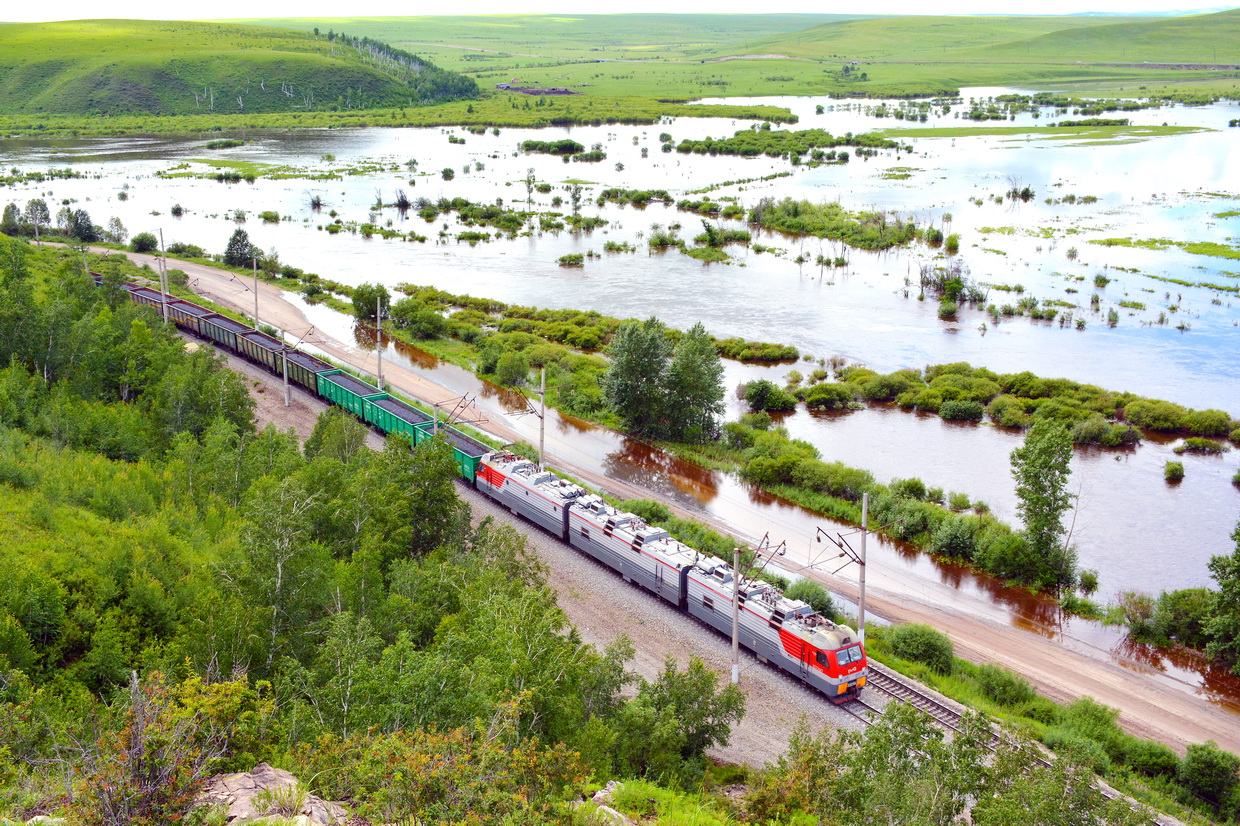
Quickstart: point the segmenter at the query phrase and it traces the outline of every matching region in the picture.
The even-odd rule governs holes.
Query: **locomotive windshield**
[[[864,658],[863,648],[860,644],[850,646],[840,649],[836,653],[836,657],[837,661],[841,666],[860,661]]]

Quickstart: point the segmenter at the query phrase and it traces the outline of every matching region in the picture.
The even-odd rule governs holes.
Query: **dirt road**
[[[946,632],[955,645],[957,655],[973,662],[997,662],[1028,678],[1045,695],[1062,702],[1086,695],[1121,710],[1120,723],[1132,734],[1165,742],[1182,753],[1188,744],[1213,739],[1224,749],[1240,753],[1240,722],[1236,715],[1206,699],[1146,675],[1076,652],[1057,642],[1026,631],[952,611],[948,606],[931,606],[871,589],[867,594],[867,608],[893,621],[924,622]],[[220,304],[244,313],[253,313],[253,281],[210,267],[177,261],[175,266],[186,271],[196,292]],[[264,322],[300,335],[310,324],[279,288],[259,282],[260,315]],[[407,395],[434,404],[450,400],[454,394],[407,369],[384,362],[384,378]],[[336,359],[374,373],[377,364],[374,354],[321,335],[315,345]],[[597,469],[561,464],[566,472],[625,496],[659,499],[658,493],[604,477]],[[581,621],[600,628],[598,640],[604,642],[616,614],[605,614]],[[582,590],[570,582],[561,590],[563,607],[582,602],[574,596]],[[514,440],[517,436],[498,421],[487,424],[487,430],[502,439]],[[154,264],[153,256],[129,254],[136,262]],[[266,394],[282,402],[278,388],[273,384]],[[662,656],[654,648],[649,655],[661,663]],[[841,591],[839,580],[831,580],[830,587]],[[717,656],[707,661],[720,666]]]

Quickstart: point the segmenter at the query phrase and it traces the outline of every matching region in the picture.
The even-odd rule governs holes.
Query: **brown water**
[[[770,182],[734,185],[709,193],[751,205],[763,196],[839,200],[848,208],[881,208],[948,227],[963,236],[961,257],[979,282],[1023,285],[1029,295],[1075,302],[1085,331],[1016,319],[998,324],[970,309],[948,324],[937,319],[934,301],[919,301],[915,274],[938,253],[921,246],[886,253],[848,252],[838,244],[760,233],[754,240],[786,250],[782,257],[735,248],[733,265],[705,265],[679,254],[606,254],[576,271],[555,266],[557,257],[625,240],[641,249],[652,224],[680,222],[689,238],[701,230],[699,217],[655,204],[644,210],[588,203],[583,211],[611,222],[592,234],[548,233],[472,246],[435,237],[446,222],[450,235],[461,228],[442,216],[432,225],[388,209],[374,220],[431,237],[425,245],[319,231],[332,218],[307,206],[316,193],[347,220],[367,221],[378,189],[388,201],[398,186],[416,196],[524,202],[527,168],[557,189],[534,200],[544,210],[571,175],[588,181],[588,192],[607,186],[667,188],[678,198],[691,188],[790,170],[785,160],[669,155],[658,151],[659,131],[681,138],[725,135],[748,124],[722,120],[679,120],[669,125],[502,131],[449,145],[445,129],[332,130],[254,135],[250,145],[223,153],[206,151],[200,139],[0,140],[3,162],[26,169],[68,165],[98,177],[13,188],[8,197],[20,203],[37,195],[74,201],[102,225],[114,214],[133,232],[163,229],[166,237],[220,250],[235,227],[232,210],[247,209],[250,238],[293,264],[343,282],[418,283],[529,305],[591,309],[622,318],[655,315],[682,329],[701,319],[713,334],[791,343],[817,357],[841,355],[882,371],[964,360],[1000,371],[1028,370],[1240,414],[1240,359],[1235,358],[1240,301],[1235,295],[1159,282],[1148,275],[1240,285],[1240,262],[1180,252],[1097,247],[1087,239],[1120,236],[1234,243],[1240,220],[1216,217],[1240,201],[1240,156],[1225,125],[1236,105],[1136,112],[1137,122],[1204,125],[1219,131],[1098,147],[994,137],[915,141],[913,152],[794,173]],[[1186,479],[1172,488],[1161,479],[1171,446],[1148,441],[1133,450],[1076,452],[1072,481],[1079,495],[1073,533],[1083,567],[1099,569],[1104,599],[1122,590],[1208,586],[1207,559],[1231,550],[1240,497],[1230,480],[1236,457],[1185,457]],[[995,427],[958,425],[881,406],[842,415],[816,416],[800,410],[782,423],[829,458],[871,470],[880,481],[909,476],[986,501],[1000,518],[1015,520],[1008,456],[1021,436]],[[694,467],[581,421],[555,415],[547,429],[551,456],[600,466],[611,476],[658,490],[751,541],[768,532],[804,564],[826,565],[812,539],[817,529],[848,530],[752,490],[731,477]],[[871,545],[870,581],[880,588],[987,616],[1097,650],[1210,694],[1228,694],[1228,680],[1184,660],[1124,649],[1119,634],[1078,621],[1065,622],[1045,602],[886,540]],[[400,169],[326,181],[262,179],[251,185],[153,177],[154,173],[202,156],[325,168],[368,161],[395,164]],[[389,351],[461,393],[477,394],[479,407],[535,441],[538,418],[516,414],[526,403],[415,350]],[[586,144],[602,143],[609,159],[601,164],[571,164],[512,151],[522,139],[570,136]],[[901,124],[874,120],[852,107],[813,115],[816,99],[778,100],[803,115],[799,127],[820,126],[837,133]],[[782,378],[793,366],[769,368],[727,363],[729,386],[756,377]],[[305,308],[313,323],[348,341],[345,320],[322,306]],[[1026,205],[991,200],[1016,180],[1034,187],[1039,197]],[[850,257],[845,271],[794,264],[796,254]],[[458,169],[454,182],[404,171],[410,157],[424,170]],[[1122,301],[1145,303],[1146,310],[1122,309],[1118,327],[1107,328],[1104,313]],[[1097,196],[1096,204],[1044,204],[1068,194]],[[256,221],[264,209],[289,218],[276,225]],[[991,302],[1014,303],[1018,295],[991,289]],[[167,216],[173,202],[189,210],[181,220]],[[1101,314],[1088,309],[1092,292],[1101,296]],[[1093,286],[1099,273],[1113,279],[1104,289]]]

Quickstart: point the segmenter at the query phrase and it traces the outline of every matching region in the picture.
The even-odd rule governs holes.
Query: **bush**
[[[1232,418],[1227,412],[1215,409],[1189,411],[1183,418],[1182,424],[1184,428],[1194,435],[1199,436],[1221,437],[1227,435],[1232,428]]]
[[[259,218],[265,223],[280,223],[281,217],[277,211],[265,211],[260,213]]]
[[[985,413],[985,408],[981,402],[966,400],[943,402],[939,409],[939,416],[946,420],[965,420],[980,421]]]
[[[927,490],[924,482],[915,476],[908,479],[895,479],[888,485],[888,489],[897,496],[922,500],[926,498]]]
[[[1098,774],[1104,774],[1110,769],[1111,761],[1102,745],[1087,737],[1065,728],[1053,727],[1045,732],[1042,739],[1046,746],[1055,752],[1074,759]]]
[[[1181,760],[1171,748],[1161,743],[1135,738],[1126,742],[1125,755],[1125,763],[1134,770],[1150,777],[1175,777]]]
[[[1207,438],[1197,437],[1187,437],[1182,444],[1177,446],[1173,450],[1178,455],[1186,452],[1210,454],[1220,454],[1231,450],[1226,443]]]
[[[815,409],[833,410],[848,408],[854,401],[853,391],[843,384],[827,382],[813,385],[806,389],[804,399],[808,408]]]
[[[924,664],[940,674],[948,674],[952,671],[954,650],[950,639],[930,626],[922,624],[902,624],[891,627],[885,634],[884,638],[892,653],[903,659]]]
[[[158,238],[152,233],[144,232],[134,235],[130,242],[130,250],[139,253],[150,253],[156,251],[159,245]]]
[[[1183,463],[1178,461],[1167,461],[1164,470],[1164,477],[1167,482],[1179,482],[1184,478],[1185,472]]]
[[[971,502],[968,494],[953,491],[948,496],[947,502],[949,507],[955,511],[961,511],[968,510],[971,506]],[[927,497],[931,501],[942,501],[942,494],[940,489],[938,497]]]
[[[975,677],[985,696],[997,703],[1008,706],[1020,705],[1032,701],[1036,695],[1032,686],[1020,676],[1001,666],[991,663],[985,663],[978,667]]]
[[[776,412],[794,410],[797,403],[795,396],[768,380],[762,379],[748,384],[745,388],[744,397],[751,410]]]
[[[1174,432],[1181,429],[1187,412],[1183,407],[1166,401],[1139,399],[1126,405],[1124,409],[1124,417],[1133,424],[1144,429],[1166,432]]]
[[[825,617],[831,617],[835,611],[833,600],[829,592],[818,583],[804,578],[795,582],[785,590],[785,596],[792,599],[804,601],[820,614]]]
[[[975,517],[967,517],[955,515],[947,515],[933,532],[930,539],[930,550],[934,553],[968,561],[973,559],[976,547],[977,522]]]
[[[525,355],[521,352],[507,351],[498,360],[495,372],[497,383],[506,386],[519,386],[525,384],[528,379],[529,364]]]
[[[562,267],[582,267],[584,264],[584,255],[580,253],[573,253],[564,255],[557,259],[557,263]]]
[[[1184,760],[1180,763],[1177,775],[1178,781],[1192,792],[1216,804],[1220,803],[1237,786],[1238,780],[1237,773],[1240,768],[1240,758],[1233,754],[1219,749],[1216,742],[1211,740],[1206,743],[1189,745]]]

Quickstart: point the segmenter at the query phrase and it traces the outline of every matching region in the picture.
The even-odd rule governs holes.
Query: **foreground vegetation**
[[[0,585],[0,812],[23,819],[42,811],[80,822],[154,824],[184,820],[206,775],[267,761],[295,771],[317,795],[350,801],[354,814],[383,822],[406,819],[532,824],[597,821],[576,802],[606,778],[631,780],[618,803],[627,810],[685,806],[679,788],[710,790],[726,775],[702,758],[743,714],[743,698],[695,660],[682,667],[669,660],[651,681],[635,677],[625,668],[633,649],[625,639],[604,652],[583,644],[555,603],[541,566],[516,531],[484,521],[475,526],[455,493],[453,460],[445,445],[392,438],[382,452],[365,449],[366,426],[336,409],[323,414],[303,448],[291,433],[253,429],[247,387],[206,348],[189,354],[151,309],[129,303],[112,271],[97,289],[71,253],[28,251],[24,244],[0,240],[0,348],[8,366],[0,372],[0,512],[5,512],[4,585]],[[920,795],[892,795],[891,778],[950,787],[941,814],[959,817],[978,788],[998,791],[971,809],[977,822],[1008,822],[1002,811],[1070,804],[1079,823],[1127,822],[1128,814],[1089,789],[1083,767],[1071,757],[1042,770],[1019,758],[1028,745],[1012,744],[1012,759],[988,760],[983,722],[973,717],[951,744],[917,713],[898,708],[866,736],[798,733],[785,759],[753,774],[734,769],[729,780],[746,779],[742,800],[707,802],[725,817],[772,824],[822,815],[823,805],[856,818],[880,803],[909,817],[925,807]]]
[[[79,268],[79,256],[0,239],[0,348],[0,511],[6,515],[5,583],[0,588],[0,811],[19,819],[46,812],[83,823],[153,824],[184,820],[206,775],[267,761],[293,771],[322,797],[348,800],[356,815],[385,823],[403,819],[497,823],[597,822],[577,802],[607,778],[629,780],[616,804],[640,817],[692,805],[697,791],[700,815],[775,824],[841,814],[855,819],[881,805],[903,823],[927,814],[923,785],[940,789],[935,816],[1005,824],[1029,809],[1087,824],[1139,822],[1136,815],[1091,790],[1088,766],[1069,756],[1045,768],[1033,765],[1019,739],[989,759],[982,719],[971,716],[951,742],[914,711],[896,708],[866,735],[798,732],[784,758],[759,771],[712,768],[702,754],[725,741],[743,709],[741,696],[696,662],[667,664],[650,680],[635,678],[625,667],[634,650],[625,639],[603,652],[583,644],[556,605],[540,564],[514,529],[471,522],[454,489],[455,466],[445,444],[392,438],[380,453],[364,448],[366,427],[336,408],[325,413],[302,448],[293,434],[254,429],[244,380],[224,369],[208,347],[186,353],[178,336],[117,289],[127,274],[106,261],[101,289]],[[710,790],[743,779],[746,792],[728,802]]]

